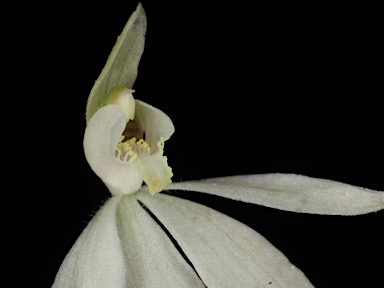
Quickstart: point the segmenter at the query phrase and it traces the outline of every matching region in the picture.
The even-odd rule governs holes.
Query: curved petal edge
[[[288,211],[314,214],[337,215],[353,215],[364,214],[377,211],[384,209],[384,192],[376,191],[330,180],[314,178],[301,175],[273,173],[274,174],[246,175],[207,179],[196,181],[190,181],[170,184],[165,190],[186,190],[206,193],[232,199]]]
[[[65,258],[57,274],[52,288],[71,288],[75,287],[90,288],[100,288],[107,287],[122,288],[126,287],[125,266],[121,245],[116,225],[116,212],[120,197],[113,197],[107,201],[88,224],[71,249]]]
[[[205,206],[172,196],[158,194],[151,196],[146,193],[139,193],[135,195],[158,219],[172,235],[188,258],[207,287],[238,287],[247,288],[260,287],[309,288],[313,286],[303,273],[296,267],[277,249],[262,236],[252,229],[237,220]]]
[[[128,194],[132,194],[140,189],[142,182],[142,178],[136,166],[122,162],[115,157],[115,150],[126,124],[125,119],[125,114],[118,105],[109,104],[96,112],[89,122],[84,134],[84,150],[86,158],[93,171],[98,175],[108,188],[113,195]]]
[[[103,99],[114,86],[121,85],[128,88],[132,88],[137,76],[138,67],[144,48],[145,36],[147,24],[145,12],[140,2],[130,17],[116,43],[112,50],[102,71],[95,83],[89,95],[86,110],[86,121],[88,122],[96,111],[98,110]]]

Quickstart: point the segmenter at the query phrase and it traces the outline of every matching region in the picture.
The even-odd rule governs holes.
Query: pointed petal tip
[[[136,9],[131,15],[123,29],[122,33],[118,37],[116,42],[107,60],[105,65],[93,87],[88,98],[86,110],[86,122],[88,123],[92,116],[100,107],[102,100],[112,88],[118,85],[124,86],[128,88],[132,88],[137,76],[139,62],[144,49],[145,35],[147,27],[146,15],[143,7],[140,2]]]
[[[246,202],[283,210],[302,213],[332,215],[359,215],[378,211],[384,209],[384,192],[376,191],[330,180],[314,178],[301,175],[273,173],[271,174],[245,175],[224,177],[177,183],[170,185],[166,190],[177,190],[175,189],[201,192],[215,195]]]

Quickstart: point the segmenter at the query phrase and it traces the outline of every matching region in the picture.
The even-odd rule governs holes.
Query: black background
[[[174,172],[174,181],[233,175],[279,172],[294,173],[335,180],[376,190],[384,190],[382,111],[378,90],[379,78],[375,71],[379,52],[373,8],[324,6],[254,5],[235,3],[208,4],[203,1],[143,1],[148,20],[146,44],[135,86],[135,97],[159,108],[170,116],[176,128],[175,135],[165,144],[165,153]],[[85,106],[89,92],[102,69],[119,33],[137,5],[137,1],[86,1],[31,4],[15,7],[17,27],[5,45],[16,56],[8,75],[15,83],[7,83],[14,91],[5,98],[3,107],[12,114],[7,134],[12,141],[10,151],[7,155],[15,167],[16,180],[6,179],[16,197],[10,218],[12,247],[17,253],[12,258],[10,274],[19,287],[50,287],[64,257],[95,211],[109,196],[109,192],[89,167],[83,154],[82,141],[85,125]],[[291,213],[195,193],[180,193],[180,195],[208,205],[245,223],[263,235],[305,273],[315,287],[377,287],[383,284],[383,211],[357,217],[323,216]],[[27,279],[28,286],[20,286]]]

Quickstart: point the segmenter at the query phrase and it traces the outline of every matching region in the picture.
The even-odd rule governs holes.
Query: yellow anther
[[[119,161],[128,162],[132,165],[136,166],[144,181],[148,185],[149,191],[152,195],[161,191],[172,182],[171,179],[173,175],[172,170],[168,165],[166,156],[163,156],[164,143],[164,139],[161,137],[154,148],[158,148],[152,151],[148,143],[143,139],[138,139],[133,137],[127,141],[118,143],[115,154]]]

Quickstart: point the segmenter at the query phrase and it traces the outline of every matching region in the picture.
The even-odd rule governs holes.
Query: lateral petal
[[[89,223],[77,240],[65,258],[57,274],[52,288],[71,288],[75,287],[84,288],[102,288],[107,287],[122,288],[126,288],[125,277],[125,264],[116,225],[116,210],[120,197],[113,197],[106,202]]]
[[[133,196],[124,196],[121,201],[118,207],[118,217],[117,221],[119,234],[127,267],[126,276],[127,282],[125,287],[139,287],[143,288],[162,287],[190,287],[192,288],[205,287],[196,274],[179,253],[163,230],[161,228],[140,205]]]
[[[165,189],[168,190],[184,190],[202,192],[251,203],[288,211],[315,214],[342,215],[355,215],[373,212],[384,209],[384,192],[376,191],[326,179],[320,179],[294,174],[266,174],[234,176],[176,183],[172,184]]]
[[[314,287],[301,271],[293,265],[289,261],[283,254],[269,243],[264,237],[245,225],[227,216],[205,206],[186,200],[161,194],[151,196],[146,193],[139,193],[134,196],[141,200],[167,229],[176,240],[188,258],[192,263],[203,282],[209,287],[267,287],[271,284],[275,287],[290,287],[295,288]]]

